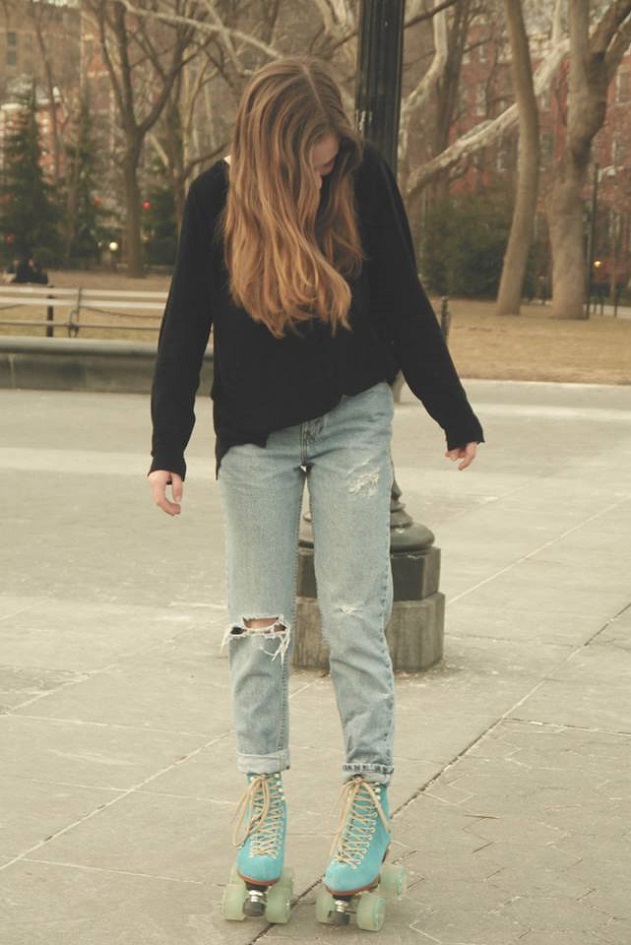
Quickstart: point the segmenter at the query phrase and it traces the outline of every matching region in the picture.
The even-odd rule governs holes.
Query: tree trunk
[[[553,285],[552,316],[556,318],[577,320],[588,317],[584,305],[585,299],[586,271],[584,241],[585,230],[582,194],[586,179],[587,165],[578,166],[569,150],[565,155],[555,183],[549,207],[548,220],[553,259],[552,280]]]
[[[631,9],[630,0],[618,0],[606,8],[598,25],[590,30],[590,12],[588,0],[569,0],[570,59],[567,132],[564,153],[558,168],[549,205],[549,227],[553,260],[552,317],[578,320],[589,316],[584,304],[587,279],[584,244],[583,191],[587,177],[593,139],[606,120],[607,88],[631,39],[631,24],[628,20]]]
[[[65,210],[65,217],[62,223],[61,229],[63,244],[63,254],[66,265],[70,265],[71,250],[73,237],[74,221],[76,217],[78,203],[77,182],[77,155],[69,164],[67,176],[67,188]]]
[[[174,85],[173,90],[165,108],[165,138],[167,161],[167,168],[173,193],[175,215],[178,233],[180,232],[186,196],[186,173],[184,153],[184,142],[180,112],[180,104],[182,96],[182,83],[180,75]]]
[[[141,277],[144,273],[141,228],[140,190],[138,180],[138,167],[145,138],[161,116],[175,81],[184,66],[184,51],[192,41],[193,33],[189,23],[176,21],[172,29],[163,22],[157,30],[150,17],[128,12],[123,0],[83,0],[93,13],[99,33],[101,55],[109,76],[125,142],[125,149],[122,162],[125,197],[125,248],[129,277]],[[146,85],[152,87],[152,95],[141,94]]]
[[[510,235],[504,260],[497,302],[497,315],[519,314],[522,294],[522,290],[534,227],[538,189],[540,155],[538,114],[533,81],[527,34],[520,0],[504,0],[512,55],[512,74],[519,115],[519,146],[517,190]]]
[[[457,108],[463,58],[472,17],[470,0],[461,0],[455,6],[452,19],[448,27],[446,58],[442,72],[435,85],[436,113],[433,148],[434,154],[440,154],[447,148]],[[449,174],[445,173],[437,177],[430,185],[429,196],[433,205],[439,205],[445,201],[449,194]]]
[[[55,84],[52,64],[41,18],[46,11],[43,5],[31,0],[30,5],[30,13],[35,29],[35,33],[39,51],[43,65],[48,99],[48,104],[47,108],[51,130],[50,140],[52,161],[52,182],[56,186],[60,183],[61,161],[61,139],[59,126]]]
[[[125,231],[125,244],[123,248],[127,259],[127,275],[134,278],[139,278],[144,275],[142,242],[141,233],[141,199],[138,174],[139,149],[128,148],[125,153],[123,161],[123,174],[125,193],[125,210],[126,214]]]

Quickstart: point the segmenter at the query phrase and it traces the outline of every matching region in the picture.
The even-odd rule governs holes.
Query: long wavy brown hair
[[[272,62],[256,73],[244,91],[237,114],[230,159],[229,187],[223,227],[224,247],[232,297],[256,321],[264,323],[276,338],[287,330],[315,316],[328,323],[334,333],[340,325],[347,327],[351,296],[348,280],[359,273],[362,251],[355,210],[352,173],[361,160],[361,140],[345,114],[338,85],[318,60],[294,58]],[[321,200],[320,180],[312,164],[312,148],[329,133],[339,138],[339,152]]]

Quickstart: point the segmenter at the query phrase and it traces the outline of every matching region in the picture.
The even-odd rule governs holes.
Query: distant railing
[[[159,328],[167,297],[166,291],[135,291],[102,289],[64,288],[60,287],[10,284],[0,287],[0,325],[20,327],[43,327],[47,337],[53,337],[55,328],[65,329],[69,337],[78,337],[81,328],[111,331],[131,330],[156,332]],[[7,319],[2,317],[3,312],[27,306],[31,308],[42,307],[46,310],[45,319]],[[85,313],[111,316],[119,313],[123,315],[144,315],[143,322],[126,322],[116,319],[104,320],[91,318],[89,322],[81,323],[81,316]],[[57,311],[64,314],[63,318],[56,318]]]

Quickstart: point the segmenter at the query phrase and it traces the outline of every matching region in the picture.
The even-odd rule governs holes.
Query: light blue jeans
[[[372,781],[387,783],[393,770],[394,679],[385,633],[392,606],[389,515],[392,474],[390,454],[393,408],[391,390],[384,382],[358,395],[345,398],[325,416],[272,433],[265,448],[249,444],[232,447],[220,462],[219,478],[226,528],[227,587],[230,622],[228,633],[239,769],[247,773],[273,773],[289,767],[288,679],[295,616],[297,544],[304,484],[308,482],[314,535],[314,561],[323,635],[330,649],[330,670],[345,741],[345,778],[360,774]],[[249,627],[248,622],[267,618],[270,625],[262,630]]]

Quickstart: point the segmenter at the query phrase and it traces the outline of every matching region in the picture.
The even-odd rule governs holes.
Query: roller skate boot
[[[248,775],[248,786],[240,801],[237,811],[237,826],[235,832],[235,845],[239,846],[236,862],[223,897],[222,914],[228,920],[242,920],[247,917],[264,917],[271,923],[286,923],[289,918],[293,884],[291,873],[284,870],[284,854],[286,830],[286,805],[280,773],[266,775]]]
[[[323,886],[316,899],[316,919],[326,924],[347,925],[353,915],[360,929],[379,931],[385,922],[386,898],[400,898],[405,891],[407,878],[405,868],[383,865],[390,842],[391,829],[386,785],[369,782],[358,776],[347,782],[343,794],[343,810],[339,829],[332,848],[332,859],[324,875]]]

